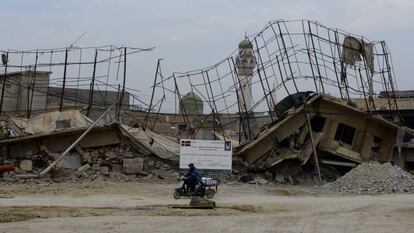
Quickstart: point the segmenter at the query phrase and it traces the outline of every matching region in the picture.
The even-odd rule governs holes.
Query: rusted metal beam
[[[7,76],[7,72],[8,62],[6,62],[5,67],[5,69],[3,77],[2,91],[1,95],[0,106],[0,115],[3,110],[3,106],[4,96],[5,88]],[[6,61],[8,58],[8,54],[9,54],[7,51],[6,56]]]
[[[68,61],[67,63],[68,57],[68,49],[66,49],[65,54],[64,70],[63,77],[63,81],[61,95],[59,110],[60,111],[61,111],[63,106],[63,102],[65,90],[66,80],[67,67]]]
[[[117,110],[117,119],[119,122],[120,118],[120,114],[123,102],[124,95],[125,93],[126,75],[127,69],[126,71],[127,65],[127,49],[128,48],[124,47],[124,64],[123,81],[122,90],[120,96]]]
[[[309,114],[307,111],[306,106],[306,101],[304,104],[304,112],[306,116],[307,121],[307,125],[309,129],[309,133],[312,146],[313,153],[314,157],[315,164],[318,176],[319,182],[322,182],[321,174],[320,169],[318,157],[315,142],[310,119]]]
[[[34,65],[33,77],[33,81],[31,89],[32,89],[31,97],[29,97],[30,90],[30,86],[29,85],[28,92],[28,99],[27,114],[27,118],[30,118],[31,113],[32,109],[33,100],[34,96],[36,81],[37,70],[38,58],[38,51],[36,51],[35,66]]]
[[[95,81],[96,73],[97,58],[98,54],[98,49],[97,51],[96,49],[95,54],[93,69],[92,80],[90,85],[88,106],[86,115],[89,117],[90,111],[93,104],[94,90]]]
[[[160,61],[163,59],[158,59],[155,74],[153,86],[152,93],[148,110],[146,115],[144,119],[144,123],[143,126],[145,130],[147,126],[147,124],[148,118],[151,110],[154,96],[155,92],[155,89],[157,81],[158,74],[160,63]],[[155,121],[154,124],[155,126]]]

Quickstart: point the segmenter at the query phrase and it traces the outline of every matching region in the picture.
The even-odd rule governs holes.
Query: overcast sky
[[[5,49],[11,48],[18,49],[49,48],[68,46],[83,32],[88,32],[76,45],[81,46],[95,46],[111,44],[138,47],[156,47],[155,51],[141,56],[146,56],[143,63],[135,65],[140,72],[134,79],[128,80],[129,84],[142,90],[143,94],[147,93],[152,81],[157,58],[164,58],[162,65],[163,73],[168,76],[174,71],[185,71],[210,65],[226,57],[234,50],[246,31],[252,34],[262,29],[269,20],[280,19],[310,19],[318,21],[329,27],[334,27],[365,36],[371,40],[385,40],[391,50],[399,89],[414,89],[411,72],[414,49],[412,44],[414,33],[414,0],[408,0],[294,0],[218,1],[214,0],[202,1],[191,0],[186,1],[174,0],[164,1],[148,0],[144,1],[130,0],[1,0],[0,14],[2,18],[0,42],[0,48]]]

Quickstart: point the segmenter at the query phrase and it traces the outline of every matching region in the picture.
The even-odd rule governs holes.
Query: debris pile
[[[109,180],[116,181],[132,181],[137,179],[154,177],[160,179],[176,178],[177,174],[174,170],[178,166],[179,150],[179,145],[177,141],[157,134],[149,130],[134,128],[119,124],[118,122],[100,123],[99,119],[92,124],[90,119],[75,110],[65,112],[52,112],[38,115],[29,119],[14,119],[10,124],[17,133],[14,137],[10,137],[0,140],[0,144],[4,152],[0,158],[6,158],[0,164],[12,165],[16,168],[14,173],[8,173],[2,172],[1,175],[10,178],[23,178],[42,177],[47,174],[46,179],[50,178],[57,182]],[[66,122],[68,127],[57,127],[62,121]]]
[[[175,166],[171,161],[161,159],[156,156],[144,156],[131,150],[127,147],[123,148],[116,146],[114,147],[103,147],[98,149],[85,151],[81,157],[84,165],[73,172],[71,178],[73,181],[86,180],[97,180],[128,181],[132,181],[136,179],[148,177],[158,177],[162,179],[165,178],[165,173],[170,173],[173,175],[174,172],[172,171]]]
[[[288,182],[292,184],[298,184],[316,176],[315,182],[329,181],[334,180],[359,164],[364,162],[375,161],[387,162],[392,160],[394,147],[397,143],[402,143],[402,138],[410,138],[414,136],[411,130],[403,128],[376,115],[368,115],[359,109],[342,100],[324,94],[307,92],[298,92],[283,99],[276,105],[277,119],[264,126],[259,134],[253,139],[234,149],[234,156],[242,162],[234,163],[233,168],[245,173],[270,173],[272,179],[282,176],[281,182]],[[401,133],[404,137],[396,137]]]
[[[55,182],[72,182],[95,181],[103,181],[126,182],[144,179],[175,179],[178,175],[174,168],[178,165],[173,161],[165,160],[153,155],[149,155],[145,156],[133,150],[127,146],[122,147],[118,146],[107,146],[93,149],[88,149],[84,151],[78,147],[77,150],[69,154],[60,162],[57,165],[47,177],[43,177],[47,180],[50,179]],[[31,158],[17,159],[12,159],[8,160],[9,163],[18,165],[16,168],[15,174],[39,173],[56,158],[61,154],[52,153],[47,156],[31,156]],[[13,174],[8,175],[4,174],[5,177],[14,178]]]
[[[382,164],[377,162],[370,162],[368,163],[362,163],[352,170],[334,182],[325,184],[324,187],[332,191],[359,194],[365,194],[372,195],[379,194],[402,193],[414,193],[414,176],[404,171],[400,168],[389,163]]]
[[[285,167],[278,171],[273,173],[268,171],[261,173],[233,174],[224,178],[223,179],[225,183],[230,184],[234,184],[243,183],[263,185],[268,184],[270,185],[275,184],[280,184],[303,185],[314,185],[317,181],[317,176],[312,172],[305,168]],[[334,179],[328,179],[328,174],[332,174],[332,171],[324,171],[324,176],[322,177],[324,181],[329,180],[336,180]],[[292,172],[285,170],[290,169]]]

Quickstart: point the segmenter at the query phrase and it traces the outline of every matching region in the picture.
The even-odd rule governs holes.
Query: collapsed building
[[[41,158],[45,150],[50,154],[63,152],[93,121],[113,103],[114,109],[71,151],[81,157],[81,164],[96,164],[112,171],[124,166],[123,158],[142,158],[133,162],[148,171],[161,167],[172,169],[178,161],[179,149],[177,140],[181,138],[226,140],[234,143],[234,169],[252,172],[287,173],[291,176],[303,169],[314,171],[321,177],[329,170],[338,175],[362,162],[371,160],[400,162],[409,157],[400,154],[410,148],[407,146],[413,132],[406,127],[399,109],[398,95],[389,49],[384,41],[370,41],[364,37],[326,26],[314,21],[304,20],[277,20],[270,22],[259,32],[243,39],[234,53],[214,65],[185,72],[175,72],[167,78],[161,74],[158,61],[150,102],[145,104],[126,84],[127,49],[132,53],[139,52],[132,48],[95,48],[89,56],[93,61],[81,61],[83,49],[46,50],[41,52],[50,56],[50,63],[38,61],[38,52],[29,51],[5,52],[11,61],[18,61],[11,56],[35,56],[34,64],[10,67],[29,69],[28,94],[21,98],[29,103],[17,110],[28,112],[19,118],[12,114],[20,113],[11,109],[3,126],[4,138],[0,143],[4,149],[3,157]],[[38,72],[47,72],[41,77],[53,74],[58,77],[47,79],[43,86],[48,86],[47,91],[38,89],[41,98],[47,97],[37,114],[32,116],[31,94],[37,90],[36,77]],[[9,95],[5,90],[15,83],[7,71],[8,63],[2,62],[5,69],[1,103],[6,102]],[[67,61],[68,53],[79,55],[79,62]],[[85,70],[73,65],[82,64],[89,65],[87,70],[92,76],[85,75]],[[35,127],[32,121],[43,122],[41,127]],[[56,52],[64,62],[54,60]],[[80,109],[84,114],[66,112]],[[98,76],[100,70],[106,70],[106,75]],[[79,91],[81,86],[89,86],[88,90]],[[111,61],[118,65],[117,69],[111,68]],[[98,60],[98,54],[110,57]],[[53,113],[48,106],[60,109]],[[53,71],[40,71],[45,66]],[[93,159],[89,159],[93,150],[98,150],[94,154]],[[108,80],[116,81],[117,85],[110,84]],[[118,80],[120,69],[123,77]],[[384,118],[379,115],[385,109]],[[101,78],[107,78],[106,84]]]
[[[3,138],[0,142],[3,158],[16,165],[19,173],[38,173],[60,157],[62,153],[81,137],[79,143],[57,164],[57,168],[84,171],[92,168],[98,175],[108,176],[112,173],[121,173],[129,175],[148,175],[157,170],[172,170],[178,165],[179,155],[179,145],[177,141],[157,134],[148,130],[122,125],[115,121],[106,122],[104,121],[93,127],[89,133],[82,137],[83,134],[94,122],[85,116],[78,110],[66,110],[64,111],[54,111],[38,115],[31,118],[12,117],[8,123],[10,134],[8,138]]]
[[[281,118],[264,127],[256,139],[237,148],[235,156],[240,158],[246,163],[248,170],[260,172],[268,171],[274,173],[278,171],[283,171],[283,166],[292,165],[292,161],[299,167],[308,163],[318,169],[323,166],[340,171],[346,171],[360,163],[373,160],[383,162],[392,161],[395,144],[401,144],[404,136],[414,136],[409,128],[403,128],[379,116],[369,114],[347,103],[326,95],[307,92],[293,95],[286,101],[282,100],[276,107],[285,110]],[[293,173],[299,170],[290,169]]]
[[[402,155],[409,150],[408,142],[412,137],[412,133],[399,108],[398,92],[392,65],[390,52],[385,41],[370,41],[366,37],[327,27],[317,22],[308,20],[275,20],[268,23],[262,30],[243,39],[234,53],[214,65],[185,72],[175,72],[169,77],[157,81],[152,92],[162,91],[165,98],[165,90],[171,90],[180,104],[180,131],[187,131],[186,137],[199,138],[199,128],[203,127],[203,136],[209,132],[214,139],[236,141],[234,151],[234,170],[251,172],[296,173],[304,169],[321,175],[328,174],[340,175],[362,162],[373,160],[383,162],[391,161],[405,168],[411,156]],[[186,110],[182,103],[185,97],[180,94],[189,92],[197,94],[198,100],[204,103],[203,114],[195,114]],[[162,104],[162,99],[153,102]],[[386,108],[386,114],[380,114]],[[158,111],[157,117],[163,114]]]

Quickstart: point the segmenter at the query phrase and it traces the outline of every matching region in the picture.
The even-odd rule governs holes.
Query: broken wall
[[[395,143],[397,132],[396,126],[393,126],[368,114],[339,103],[332,102],[322,99],[313,106],[313,111],[321,113],[319,114],[326,118],[324,130],[324,137],[321,144],[321,149],[344,155],[344,156],[358,161],[369,160],[390,161]],[[341,123],[343,127],[349,126],[355,130],[352,137],[352,142],[348,143],[338,140],[338,131],[341,130]]]
[[[15,138],[17,139],[11,139],[1,142],[0,145],[8,147],[8,156],[12,158],[17,158],[28,157],[40,154],[41,152],[41,145],[45,146],[50,153],[58,153],[62,152],[74,142],[83,132],[86,128],[85,129],[67,130],[40,136],[28,136],[23,139]],[[115,125],[110,127],[95,128],[88,134],[82,140],[79,144],[82,148],[90,148],[120,144],[120,136]]]
[[[277,165],[285,160],[289,160],[296,159],[301,165],[305,164],[313,153],[312,145],[308,128],[307,115],[309,116],[316,149],[320,151],[319,159],[325,157],[330,157],[335,160],[341,161],[353,161],[357,163],[370,160],[387,161],[391,160],[396,138],[398,126],[383,119],[369,114],[350,106],[346,103],[330,97],[321,95],[316,95],[308,100],[306,104],[289,111],[286,116],[261,132],[256,139],[245,145],[243,145],[236,149],[236,156],[240,156],[255,171],[257,167],[266,168],[270,168]]]

